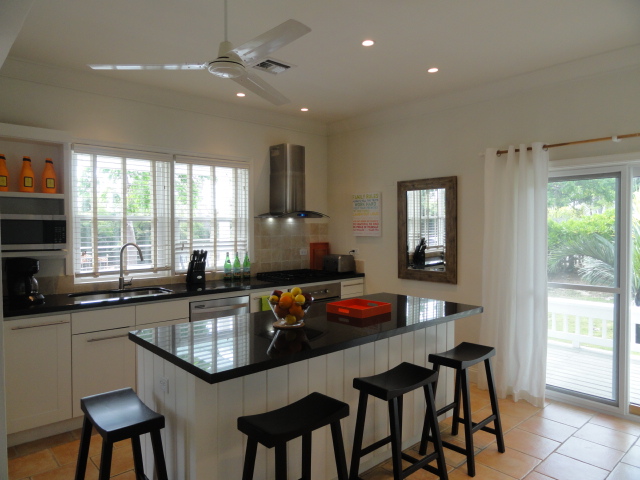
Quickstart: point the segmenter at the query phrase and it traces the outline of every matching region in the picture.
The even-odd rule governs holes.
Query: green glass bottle
[[[248,256],[248,252],[245,252],[245,256],[244,257],[242,273],[243,279],[249,279],[251,275],[251,266],[250,261]]]
[[[224,278],[223,276],[224,281],[228,282],[232,281],[233,277],[232,270],[232,265],[230,259],[229,252],[226,253],[226,258],[224,264]]]
[[[239,259],[239,254],[240,253],[236,252],[235,261],[234,259],[233,266],[233,280],[241,280],[242,276],[242,267],[241,263]]]

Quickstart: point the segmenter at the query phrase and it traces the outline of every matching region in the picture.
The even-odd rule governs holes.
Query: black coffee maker
[[[36,259],[21,257],[7,258],[5,262],[7,285],[10,305],[15,306],[23,306],[36,305],[44,303],[44,296],[38,292],[38,283],[34,276],[39,270],[39,261]]]

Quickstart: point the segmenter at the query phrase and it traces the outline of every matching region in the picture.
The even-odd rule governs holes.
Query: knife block
[[[205,262],[190,261],[187,273],[186,282],[189,285],[204,285],[206,281],[205,276]]]

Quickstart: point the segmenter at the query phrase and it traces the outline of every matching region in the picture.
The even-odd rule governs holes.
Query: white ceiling
[[[290,104],[276,107],[250,93],[243,100],[234,97],[239,88],[233,81],[216,78],[205,71],[90,72],[100,75],[284,113],[303,115],[330,123],[393,106],[452,93],[527,74],[572,61],[640,44],[640,0],[229,0],[229,40],[237,46],[292,17],[311,27],[312,31],[273,55],[298,67],[278,76],[257,73],[292,100]],[[10,57],[89,72],[86,64],[193,63],[213,60],[224,36],[223,0],[36,0],[10,51]],[[377,42],[368,49],[359,44],[367,37]],[[426,70],[434,65],[441,69],[438,74],[428,74]],[[308,114],[298,111],[303,106],[310,108]]]

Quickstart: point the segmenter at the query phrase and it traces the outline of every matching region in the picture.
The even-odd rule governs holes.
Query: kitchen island
[[[454,320],[481,313],[481,307],[423,298],[381,293],[362,297],[391,304],[389,313],[363,319],[328,313],[325,304],[312,305],[305,319],[305,327],[274,331],[272,312],[225,317],[131,332],[129,336],[137,345],[138,364],[137,381],[138,393],[145,403],[167,417],[163,438],[170,478],[201,479],[241,479],[245,438],[236,428],[237,417],[275,409],[299,399],[311,392],[318,391],[346,402],[351,406],[351,415],[342,422],[348,459],[351,451],[358,395],[352,387],[353,378],[382,372],[404,361],[426,366],[429,353],[446,350],[454,345]],[[313,478],[326,479],[336,478],[330,435],[323,429],[314,433],[312,471]],[[424,412],[422,390],[405,397],[403,424],[403,447],[419,440]],[[387,404],[370,400],[365,438],[366,443],[387,436]],[[273,453],[259,447],[254,478],[272,478],[274,470]],[[300,439],[288,445],[290,478],[300,478]],[[451,399],[453,378],[449,371],[439,382],[437,401],[439,405]],[[388,450],[381,449],[363,459],[363,470],[389,457]],[[145,443],[144,452],[147,469],[153,464],[150,449]]]

